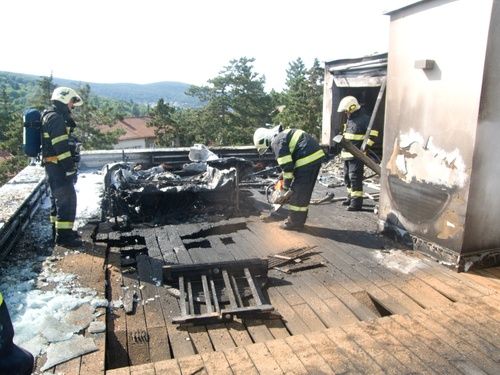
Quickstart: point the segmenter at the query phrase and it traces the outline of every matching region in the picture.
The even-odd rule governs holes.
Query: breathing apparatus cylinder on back
[[[29,109],[24,112],[23,117],[23,150],[26,155],[32,157],[37,157],[41,150],[41,127],[42,123],[40,110],[34,109]]]

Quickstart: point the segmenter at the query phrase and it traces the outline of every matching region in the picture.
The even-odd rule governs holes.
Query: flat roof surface
[[[434,373],[441,374],[478,373],[500,374],[500,267],[460,274],[416,253],[402,249],[387,238],[377,234],[377,219],[372,211],[375,203],[367,198],[363,212],[347,212],[340,202],[312,205],[305,230],[301,232],[281,230],[278,222],[264,222],[259,216],[233,217],[222,220],[159,226],[139,225],[128,231],[116,231],[110,223],[88,224],[82,231],[88,242],[81,251],[67,253],[57,265],[64,271],[78,274],[81,282],[97,288],[111,301],[117,301],[133,289],[138,297],[133,312],[128,314],[121,308],[111,308],[105,318],[107,333],[95,342],[101,350],[56,366],[54,371],[81,374],[104,372],[111,374],[213,374],[354,373],[369,374]],[[312,247],[315,253],[302,262],[321,262],[323,266],[289,273],[270,268],[264,294],[282,319],[251,318],[198,326],[182,327],[172,323],[172,318],[180,314],[179,300],[162,284],[162,266],[168,262],[188,264],[257,258],[274,259],[273,255],[295,248]],[[316,198],[324,196],[325,191],[320,186],[315,193]],[[253,191],[256,201],[264,200],[259,192]],[[343,189],[334,189],[338,198],[344,194]]]

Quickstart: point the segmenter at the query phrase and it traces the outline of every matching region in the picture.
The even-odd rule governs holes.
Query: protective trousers
[[[359,209],[362,207],[363,199],[363,187],[364,165],[359,159],[350,159],[344,161],[344,181],[347,188],[348,196],[349,201],[350,199],[350,207]]]
[[[77,197],[72,178],[67,178],[63,169],[55,163],[46,163],[45,166],[46,173],[51,191],[51,200],[52,204],[51,213],[51,221],[55,218],[55,225],[56,235],[61,238],[67,238],[71,237],[76,214]]]
[[[294,178],[291,187],[293,193],[287,205],[287,209],[289,210],[289,216],[288,220],[292,225],[300,226],[304,224],[307,218],[309,205],[311,197],[316,181],[321,165],[320,163],[316,164],[310,165],[298,168],[294,172]]]
[[[28,352],[15,345],[13,342],[14,332],[10,316],[8,310],[1,293],[0,294],[0,375],[15,374],[23,375],[32,373],[34,362],[34,357]]]

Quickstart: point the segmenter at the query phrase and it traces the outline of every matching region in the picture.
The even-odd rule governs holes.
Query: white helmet
[[[79,106],[83,104],[83,102],[81,98],[75,90],[71,88],[65,87],[58,87],[53,91],[52,95],[51,100],[55,100],[63,103],[67,105],[71,100],[72,100],[75,106]]]
[[[340,101],[339,106],[337,112],[345,112],[352,113],[360,109],[361,108],[357,100],[354,96],[346,96]]]
[[[262,155],[265,153],[270,146],[273,139],[281,130],[282,132],[282,126],[278,125],[270,129],[268,128],[259,128],[254,132],[253,141],[256,148],[259,154]]]

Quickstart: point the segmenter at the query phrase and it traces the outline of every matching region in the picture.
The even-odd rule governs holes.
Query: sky
[[[242,57],[255,58],[254,71],[266,77],[266,90],[274,89],[279,91],[284,87],[289,63],[301,57],[308,69],[316,57],[322,66],[325,61],[368,55],[377,52],[387,52],[388,46],[389,16],[382,14],[406,0],[156,0],[87,0],[75,1],[49,0],[1,0],[0,5],[0,71],[49,76],[93,83],[148,83],[166,81],[174,81],[203,86],[210,79],[216,77],[231,60]]]

